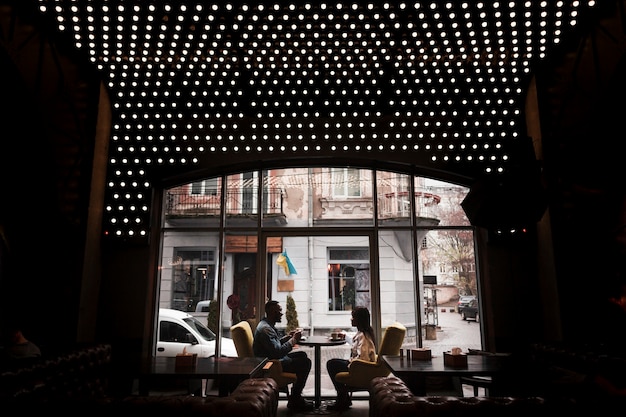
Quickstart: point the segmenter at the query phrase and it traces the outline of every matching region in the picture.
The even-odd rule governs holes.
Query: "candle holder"
[[[427,361],[432,359],[432,356],[431,349],[423,348],[419,348],[417,349],[412,349],[411,354],[412,359],[415,360],[422,360]]]
[[[447,366],[460,368],[463,367],[467,367],[468,364],[467,359],[467,355],[462,353],[460,354],[452,354],[448,352],[444,352],[443,357],[444,355],[444,365]]]
[[[195,354],[177,354],[175,360],[175,367],[178,368],[192,368],[196,366],[197,362],[197,354],[193,353]]]

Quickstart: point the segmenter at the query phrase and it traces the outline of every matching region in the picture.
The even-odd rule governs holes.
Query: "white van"
[[[195,353],[200,357],[210,357],[215,355],[216,336],[208,327],[195,317],[185,312],[179,310],[160,308],[159,311],[157,337],[157,343],[156,356],[170,357],[174,357],[185,350],[188,353]],[[232,339],[223,337],[221,345],[221,356],[226,356],[237,357],[237,352]]]

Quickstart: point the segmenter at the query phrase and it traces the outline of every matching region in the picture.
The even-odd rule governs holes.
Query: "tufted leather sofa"
[[[15,365],[12,369],[4,371],[0,374],[0,401],[43,402],[51,400],[66,398],[101,398],[106,396],[109,388],[109,382],[111,378],[111,346],[107,344],[100,344],[81,347],[71,351],[24,365],[19,366]]]
[[[572,415],[575,408],[574,404],[566,401],[552,402],[540,397],[469,397],[447,396],[414,396],[402,380],[392,375],[385,377],[378,377],[373,380],[370,386],[370,417],[382,416],[391,417],[482,417],[494,416],[515,417],[545,417],[566,414]]]
[[[108,398],[92,402],[80,401],[74,404],[75,415],[81,414],[100,417],[104,417],[120,415],[146,415],[152,417],[170,417],[174,415],[213,417],[229,416],[264,417],[276,417],[278,401],[278,387],[275,381],[269,378],[243,380],[228,397],[204,397],[184,395],[128,396],[121,398]],[[59,405],[61,410],[68,411],[62,401]]]
[[[133,413],[154,417],[178,415],[210,417],[227,415],[253,417],[276,417],[279,392],[277,383],[270,378],[247,379],[240,383],[228,397],[205,397],[186,395],[159,395],[147,396],[129,395],[117,396],[109,393],[109,381],[111,377],[111,346],[106,344],[86,347],[25,367],[0,373],[0,408],[19,410],[23,413],[43,413],[60,412],[71,415],[87,415],[97,417],[105,417]]]

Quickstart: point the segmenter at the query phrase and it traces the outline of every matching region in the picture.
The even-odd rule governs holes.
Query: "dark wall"
[[[24,323],[26,334],[46,351],[53,351],[75,343],[85,250],[85,233],[93,150],[93,131],[95,123],[93,100],[97,100],[99,82],[85,66],[75,65],[76,60],[46,32],[37,16],[35,4],[27,2],[4,2],[0,12],[0,25],[3,29],[3,41],[0,47],[0,121],[3,127],[0,139],[0,184],[2,192],[0,207],[0,227],[2,231],[2,250],[0,254],[0,289],[2,296],[2,322],[10,315],[19,315]]]
[[[53,157],[54,147],[43,129],[44,123],[38,104],[5,54],[0,49],[0,123],[3,127],[0,143],[0,188],[2,192],[2,202],[0,206],[0,226],[2,230],[2,250],[0,283],[2,295],[2,317],[20,315],[29,337],[45,346],[64,340],[73,341],[82,263],[81,241],[75,239],[74,228],[67,225],[59,211],[56,170]]]
[[[554,265],[557,275],[564,338],[577,343],[587,343],[599,321],[608,320],[595,313],[606,297],[605,290],[613,280],[623,280],[626,273],[626,241],[624,231],[626,224],[626,185],[623,156],[625,102],[623,98],[626,93],[626,62],[623,13],[625,1],[603,1],[594,20],[580,22],[580,37],[564,45],[562,53],[553,55],[537,73],[538,95],[540,99],[541,121],[545,176],[550,192],[549,197],[550,225],[554,243]]]
[[[150,347],[155,311],[155,295],[153,271],[150,246],[105,246],[103,250],[103,276],[98,303],[98,319],[96,335],[97,340],[105,341],[112,344],[112,350],[119,375],[126,376],[129,384],[139,371],[142,360],[151,357]]]

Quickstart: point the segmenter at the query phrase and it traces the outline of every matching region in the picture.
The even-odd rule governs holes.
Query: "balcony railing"
[[[410,215],[410,195],[408,191],[400,191],[396,192],[388,192],[383,194],[379,200],[379,214],[381,218],[408,218]],[[436,217],[435,209],[441,200],[440,196],[427,191],[416,190],[414,194],[414,199],[416,206],[416,215],[422,217]]]
[[[211,216],[220,215],[220,193],[208,195],[202,194],[191,194],[188,190],[182,189],[167,190],[166,199],[166,216],[170,217],[174,216],[189,217]],[[235,191],[227,191],[225,201],[226,215],[229,216],[259,214],[257,203],[258,201],[256,192],[251,191],[244,189],[240,189]],[[263,199],[263,208],[262,213],[265,215],[272,215],[283,214],[283,193],[281,189],[277,188],[264,190]]]
[[[220,194],[191,194],[187,188],[167,190],[166,199],[166,217],[193,218],[212,216],[218,216],[220,212]],[[357,218],[371,216],[372,208],[372,200],[365,198],[349,198],[345,199],[327,198],[319,198],[323,211],[322,218]],[[242,189],[227,191],[225,202],[227,216],[244,216],[255,215],[259,213],[257,205],[258,201],[256,192],[252,190]],[[380,218],[408,218],[410,214],[410,195],[405,191],[380,194],[378,199],[379,209]],[[284,192],[279,188],[264,189],[263,199],[264,204],[262,214],[265,216],[284,215],[283,208]],[[417,206],[416,211],[418,216],[425,217],[434,216],[433,209],[440,203],[440,196],[424,191],[416,191],[414,197]]]

